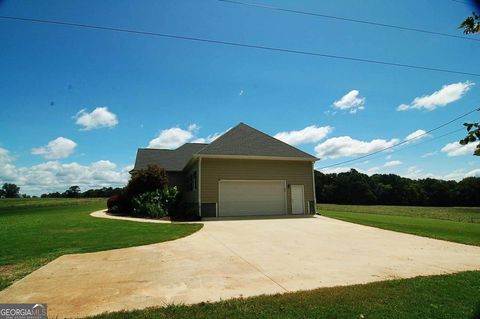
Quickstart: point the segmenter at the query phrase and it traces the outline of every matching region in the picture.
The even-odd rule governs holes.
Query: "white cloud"
[[[150,141],[148,147],[151,148],[159,148],[174,149],[184,144],[193,138],[193,132],[198,128],[195,123],[188,127],[187,131],[178,127],[169,128],[161,131],[158,137]]]
[[[191,133],[196,132],[200,129],[199,125],[198,125],[194,123],[192,125],[191,123],[188,127],[188,131],[193,132]]]
[[[445,106],[462,98],[465,93],[470,90],[474,83],[468,81],[464,82],[460,82],[442,86],[441,89],[429,95],[425,95],[420,97],[416,97],[410,104],[402,104],[398,106],[397,111],[405,111],[411,109],[423,109],[431,111],[439,107]]]
[[[473,169],[471,170],[467,170],[463,168],[456,169],[449,173],[443,174],[435,174],[426,172],[421,169],[411,165],[403,176],[413,179],[436,178],[436,179],[451,180],[460,181],[467,177],[480,177],[480,168]]]
[[[32,149],[31,153],[35,155],[39,155],[47,159],[59,159],[67,157],[73,153],[77,145],[75,142],[67,138],[59,137],[54,140],[50,141],[47,145],[40,147]]]
[[[109,111],[107,107],[97,107],[91,113],[87,113],[85,109],[80,110],[75,116],[76,124],[83,126],[82,130],[88,130],[100,128],[105,127],[115,127],[118,123],[117,115]]]
[[[462,145],[458,142],[453,142],[445,145],[441,150],[441,152],[447,153],[447,156],[452,157],[466,155],[468,154],[473,155],[474,151],[476,147],[477,143],[470,143],[466,145]]]
[[[379,151],[385,148],[390,147],[398,143],[400,141],[396,138],[389,140],[379,139],[375,139],[368,142],[353,139],[349,136],[343,136],[341,137],[337,137],[331,138],[322,143],[318,144],[314,149],[318,157],[323,158],[330,158],[332,159],[340,157],[362,155],[372,152]]]
[[[459,169],[455,170],[452,172],[443,176],[444,179],[450,180],[454,180],[459,181],[467,177],[480,177],[480,168],[479,168],[468,171],[464,169]]]
[[[75,162],[69,163],[61,163],[57,161],[50,161],[28,167],[16,167],[13,163],[13,159],[6,150],[0,148],[0,180],[14,183],[20,186],[22,193],[38,195],[42,193],[58,191],[62,192],[72,185],[79,185],[83,191],[91,188],[110,187],[119,187],[125,185],[129,178],[129,171],[133,168],[133,164],[118,170],[116,164],[107,160],[101,160],[85,166]]]
[[[15,176],[16,174],[15,170],[15,166],[10,163],[14,161],[14,158],[7,149],[1,148],[0,149],[0,181],[5,182],[11,182],[15,180]]]
[[[334,107],[335,107],[341,110],[349,110],[349,113],[354,114],[359,110],[361,110],[365,109],[365,98],[363,97],[359,97],[359,91],[357,90],[351,90],[351,91],[344,95],[340,100],[336,101],[333,103]]]
[[[437,178],[436,177],[434,174],[429,173],[425,173],[422,169],[418,168],[415,166],[410,166],[404,174],[402,174],[402,176],[413,179],[433,178]]]
[[[429,152],[422,155],[421,154],[421,158],[425,158],[433,156],[437,154],[439,152],[435,151],[433,152]]]
[[[10,162],[14,160],[14,158],[7,149],[1,148],[0,146],[0,164],[5,164]]]
[[[405,111],[411,108],[409,105],[405,104],[401,104],[397,107],[397,111]]]
[[[389,161],[384,164],[383,166],[386,167],[391,167],[400,165],[404,164],[401,161],[397,160],[392,160],[394,161]]]
[[[405,141],[412,142],[416,142],[429,136],[426,131],[422,129],[419,129],[415,131],[406,136],[407,137],[403,140]]]
[[[321,127],[313,125],[306,127],[301,130],[297,131],[286,131],[277,133],[274,137],[282,141],[291,145],[295,145],[307,143],[312,143],[317,142],[324,138],[333,131],[333,127],[327,126]]]
[[[337,167],[332,167],[321,169],[320,169],[317,167],[314,168],[317,170],[318,170],[324,174],[340,173],[349,171],[354,167],[345,167],[339,166]],[[357,171],[361,171],[356,168],[353,169],[356,169]]]
[[[191,141],[194,143],[210,143],[212,142],[225,133],[226,132],[222,132],[218,133],[218,132],[213,134],[206,136],[208,137],[202,138],[197,138],[194,140]]]
[[[148,147],[153,148],[174,149],[179,147],[188,142],[197,143],[211,143],[226,132],[217,132],[206,137],[195,137],[200,128],[196,123],[190,124],[186,130],[178,127],[175,127],[163,130],[159,134],[159,136],[154,139],[150,140]]]

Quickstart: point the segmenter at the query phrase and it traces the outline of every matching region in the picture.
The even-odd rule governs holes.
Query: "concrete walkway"
[[[382,280],[480,269],[480,247],[463,245],[368,227],[322,217],[313,218],[207,221],[202,230],[190,236],[174,241],[138,247],[92,253],[63,256],[34,272],[0,293],[0,303],[48,303],[50,316],[67,317],[85,316],[111,311],[159,306],[175,303],[193,304],[203,301],[214,301],[235,297],[277,293],[322,287],[356,284]]]

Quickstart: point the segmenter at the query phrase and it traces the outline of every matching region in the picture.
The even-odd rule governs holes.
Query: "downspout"
[[[314,201],[314,215],[317,211],[316,194],[315,183],[315,176],[314,163],[316,163],[312,161],[312,183],[313,189]]]
[[[201,175],[202,177],[201,170],[201,162],[202,158],[200,157],[199,156],[198,171],[198,213],[200,218],[202,216],[201,211]]]

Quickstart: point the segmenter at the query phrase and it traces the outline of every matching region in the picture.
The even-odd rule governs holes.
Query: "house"
[[[198,208],[198,214],[203,217],[250,216],[300,214],[311,214],[315,212],[314,164],[317,158],[251,127],[242,122],[209,144],[195,143],[187,143],[174,150],[162,149],[138,149],[134,170],[145,168],[149,165],[158,165],[166,170],[170,184],[178,187],[187,202],[195,203]]]

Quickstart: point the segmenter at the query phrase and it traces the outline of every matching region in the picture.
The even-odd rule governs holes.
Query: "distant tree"
[[[21,188],[16,185],[11,183],[4,183],[2,187],[1,196],[1,197],[10,198],[16,198],[20,196],[19,193],[20,189]]]
[[[467,177],[458,183],[457,192],[458,190],[458,196],[459,202],[467,206],[480,206],[480,178],[476,177]]]
[[[463,29],[463,33],[466,34],[470,34],[479,33],[480,31],[480,17],[474,12],[472,12],[472,15],[467,17],[458,27],[459,29]]]
[[[64,192],[64,196],[70,198],[75,198],[79,197],[81,191],[80,187],[75,185],[76,186],[71,186],[69,189]]]
[[[316,199],[318,203],[357,204],[409,205],[422,206],[480,206],[480,177],[468,177],[459,182],[434,179],[430,178],[418,180],[414,180],[393,174],[377,174],[370,176],[360,173],[354,169],[347,172],[336,174],[324,174],[315,170],[315,181]]]

